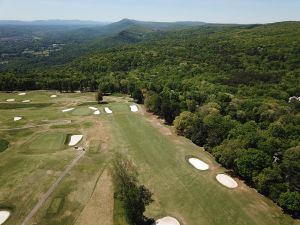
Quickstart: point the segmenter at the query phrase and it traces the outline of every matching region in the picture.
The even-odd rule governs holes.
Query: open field
[[[241,182],[237,180],[239,186],[235,189],[229,189],[216,182],[216,175],[225,171],[210,155],[184,138],[174,135],[171,129],[163,125],[151,114],[144,112],[143,107],[139,105],[139,113],[130,112],[130,103],[128,98],[111,96],[104,99],[108,104],[98,105],[94,103],[94,93],[86,93],[64,94],[42,91],[28,92],[26,96],[20,96],[16,93],[0,93],[0,144],[9,148],[2,147],[0,153],[0,206],[4,209],[11,209],[12,215],[4,225],[13,225],[20,224],[50,187],[78,154],[78,150],[68,146],[68,135],[73,134],[83,134],[83,140],[78,144],[87,150],[85,154],[64,178],[37,213],[28,224],[57,225],[89,224],[87,218],[97,212],[98,219],[106,222],[102,224],[124,225],[121,220],[115,219],[111,208],[103,208],[103,201],[108,201],[110,206],[121,207],[119,202],[113,203],[112,192],[108,170],[115,152],[125,152],[136,164],[138,168],[141,182],[153,192],[154,202],[147,210],[147,216],[157,219],[167,216],[175,217],[183,225],[230,225],[234,224],[265,225],[275,224],[288,225],[300,223],[283,214],[275,204]],[[205,171],[199,171],[189,164],[185,157],[193,155],[209,165],[209,169]],[[96,107],[100,109],[101,114],[96,116],[88,106]],[[26,99],[33,101],[21,107],[19,101]],[[104,107],[108,107],[113,111],[112,115],[105,113]],[[13,122],[14,116],[23,116],[22,120]],[[62,109],[75,108],[72,112],[63,113]],[[16,102],[6,103],[6,99],[16,98]],[[54,94],[58,94],[58,98],[49,98]],[[118,209],[115,215],[123,211]]]

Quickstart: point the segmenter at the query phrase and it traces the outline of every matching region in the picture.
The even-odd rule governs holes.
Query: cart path
[[[51,186],[48,190],[41,198],[35,206],[31,211],[26,217],[21,224],[22,225],[28,225],[32,218],[37,212],[44,204],[51,194],[52,194],[59,184],[70,171],[76,164],[80,159],[80,158],[84,156],[85,152],[86,151],[82,151],[67,167],[60,176]]]

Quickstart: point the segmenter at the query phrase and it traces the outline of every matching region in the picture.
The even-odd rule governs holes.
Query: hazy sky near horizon
[[[264,23],[291,20],[300,21],[300,0],[105,0],[107,1],[99,0],[0,0],[0,20],[34,20],[57,19],[73,19],[103,21],[117,21],[123,18],[127,18],[139,20],[156,21],[198,21],[228,23]]]

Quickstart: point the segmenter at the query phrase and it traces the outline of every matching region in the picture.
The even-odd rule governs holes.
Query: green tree
[[[282,164],[282,168],[287,178],[287,179],[290,183],[292,189],[295,190],[299,191],[300,189],[300,146],[298,146],[289,149],[285,151],[283,158]]]
[[[220,163],[225,167],[231,169],[235,168],[234,167],[234,164],[240,152],[245,151],[243,148],[243,144],[238,140],[229,140],[227,139],[223,141],[222,144],[214,148],[213,147],[212,153],[213,155],[219,163]]]
[[[193,132],[194,118],[194,114],[190,112],[184,111],[186,112],[182,112],[174,121],[174,126],[178,135],[184,136],[188,138],[191,138]]]
[[[244,151],[240,154],[235,162],[238,174],[247,181],[251,183],[253,177],[257,176],[259,172],[263,170],[265,168],[270,166],[272,162],[272,158],[265,153],[259,150],[255,149],[249,149]]]
[[[131,225],[137,225],[152,224],[153,220],[143,216],[147,206],[153,202],[152,194],[145,186],[138,183],[138,175],[137,170],[133,162],[125,156],[121,154],[117,154],[115,158],[114,165],[114,176],[116,184],[117,190],[116,196],[124,203],[124,205],[128,220]]]
[[[300,215],[300,193],[298,192],[294,192],[288,191],[286,192],[281,194],[279,200],[279,205],[286,211],[297,217],[299,217]]]
[[[132,96],[135,100],[136,100],[138,104],[142,104],[144,101],[144,97],[142,91],[138,88],[137,88],[133,91]]]
[[[99,90],[96,94],[96,100],[98,103],[99,105],[103,100],[103,96],[102,91]]]
[[[207,136],[208,136],[206,127],[205,126],[203,121],[203,117],[200,113],[196,113],[194,120],[194,123],[192,129],[192,133],[191,138],[192,142],[200,146],[204,146],[207,142]]]
[[[215,113],[217,114],[212,114],[205,117],[203,121],[204,121],[205,128],[207,129],[207,144],[209,148],[212,148],[222,143],[222,141],[226,139],[230,130],[234,127],[234,121],[229,118],[228,116],[224,117],[219,114]]]
[[[152,112],[158,114],[160,111],[161,104],[161,100],[158,94],[154,93],[149,93],[146,97],[144,101],[144,104],[146,108],[149,112]]]
[[[282,176],[282,172],[280,168],[277,164],[276,165],[275,163],[273,167],[269,167],[264,169],[253,179],[256,187],[259,192],[263,194],[268,196],[270,195],[271,187],[275,184],[283,183],[284,181],[283,177]]]

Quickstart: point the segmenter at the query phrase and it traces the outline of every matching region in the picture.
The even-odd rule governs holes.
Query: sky
[[[0,20],[24,20],[28,21],[37,20],[57,19],[66,20],[74,19],[113,22],[125,18],[148,21],[198,21],[224,23],[267,23],[283,21],[300,21],[300,0],[104,0],[10,0],[0,0]]]

